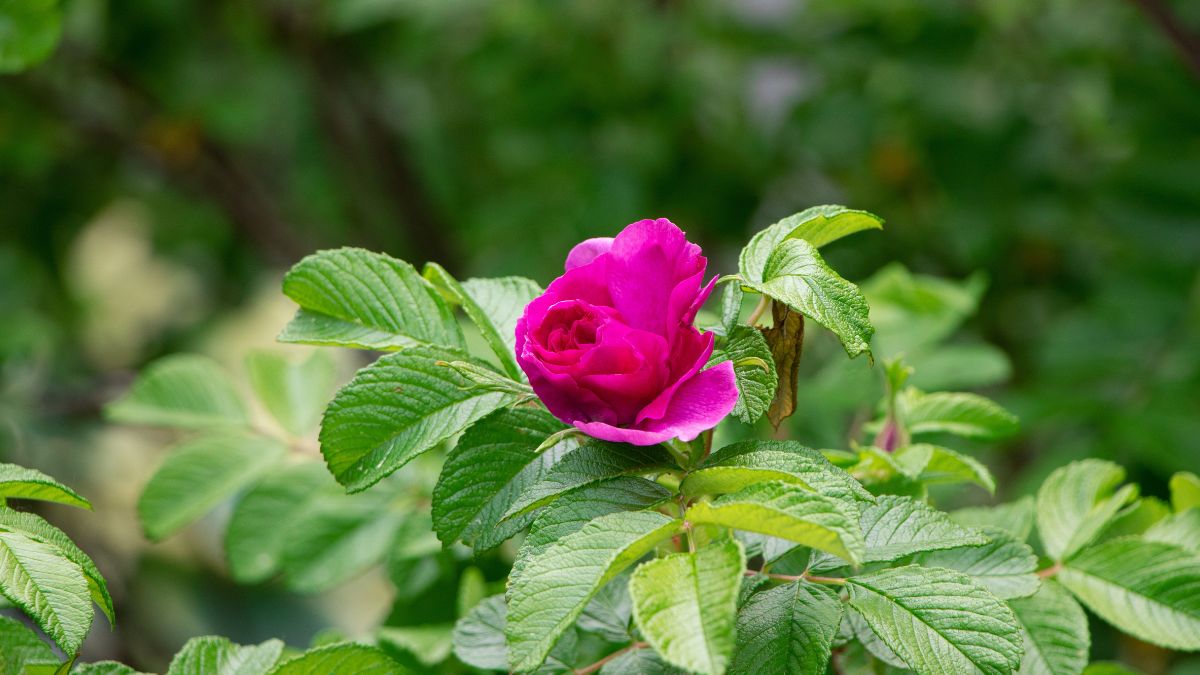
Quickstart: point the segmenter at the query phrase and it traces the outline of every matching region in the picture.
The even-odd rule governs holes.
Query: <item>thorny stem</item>
[[[754,327],[770,305],[771,301],[766,295],[761,295],[758,303],[747,320],[747,324]]]
[[[769,573],[764,573],[754,570],[745,570],[744,575],[748,577],[752,577],[762,573],[770,579],[782,581],[792,581],[805,580],[813,583],[833,585],[843,585],[847,582],[844,578],[820,576],[807,573],[800,575],[788,575]]]
[[[624,648],[612,653],[605,657],[588,666],[574,670],[574,675],[589,675],[599,670],[607,663],[629,652],[648,647],[648,642],[635,642]]]

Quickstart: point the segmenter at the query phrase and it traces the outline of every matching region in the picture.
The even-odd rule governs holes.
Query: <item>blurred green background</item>
[[[315,249],[357,244],[411,261],[437,260],[459,277],[522,274],[547,283],[572,244],[644,217],[670,217],[706,248],[712,272],[733,273],[741,244],[758,228],[815,203],[841,203],[883,215],[887,228],[831,245],[827,258],[845,277],[861,282],[894,261],[917,273],[959,280],[981,299],[948,343],[975,355],[947,384],[982,387],[1023,418],[1020,436],[980,452],[1003,481],[1000,500],[1030,491],[1051,468],[1086,455],[1122,462],[1147,494],[1162,495],[1171,472],[1200,467],[1200,81],[1144,6],[1164,7],[1184,40],[1200,32],[1200,4],[1090,0],[796,0],[621,1],[341,0],[63,1],[60,44],[46,62],[0,80],[0,460],[47,469],[94,499],[96,514],[51,513],[96,557],[118,600],[119,628],[94,630],[85,657],[117,657],[155,668],[191,634],[225,633],[243,641],[279,636],[299,645],[328,625],[351,634],[377,626],[391,611],[383,574],[366,575],[332,597],[297,597],[274,585],[237,588],[221,573],[220,524],[207,519],[183,536],[153,547],[143,540],[132,505],[170,436],[105,425],[99,412],[147,361],[178,350],[208,352],[239,372],[247,348],[268,345],[292,311],[277,286],[285,267]],[[854,410],[870,410],[878,394],[877,374],[819,344],[806,359],[793,437],[819,447],[845,447]],[[1110,641],[1093,621],[1097,657],[1119,656],[1153,673],[1167,668],[1164,654]]]

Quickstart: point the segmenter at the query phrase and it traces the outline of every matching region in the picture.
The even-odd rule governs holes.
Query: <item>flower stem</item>
[[[771,301],[766,295],[761,295],[758,303],[747,320],[747,324],[751,326],[755,326],[770,305]]]

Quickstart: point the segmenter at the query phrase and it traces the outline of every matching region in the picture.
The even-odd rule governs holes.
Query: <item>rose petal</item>
[[[613,305],[629,325],[670,337],[676,324],[698,290],[706,262],[698,246],[688,242],[683,231],[666,219],[638,221],[626,227],[615,239],[608,257],[608,283]]]
[[[661,420],[650,420],[633,428],[622,428],[599,422],[573,422],[575,426],[588,435],[605,440],[641,445],[652,445],[674,438],[689,441],[697,437],[701,432],[714,427],[731,412],[738,399],[738,393],[732,362],[726,361],[700,373],[680,386],[667,412]]]
[[[599,237],[585,240],[572,248],[567,257],[564,266],[566,271],[589,264],[597,258],[610,250],[615,239],[611,237]]]

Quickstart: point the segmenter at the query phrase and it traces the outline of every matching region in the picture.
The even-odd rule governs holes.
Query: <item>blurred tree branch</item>
[[[1200,79],[1200,38],[1186,27],[1171,7],[1166,0],[1130,0],[1168,39],[1176,50],[1186,66],[1190,69],[1194,76]]]

